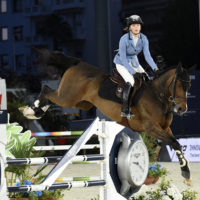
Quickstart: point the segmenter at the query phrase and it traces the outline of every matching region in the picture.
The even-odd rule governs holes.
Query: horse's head
[[[179,115],[183,115],[187,110],[187,93],[190,88],[191,84],[189,73],[193,71],[195,67],[194,66],[188,69],[184,69],[181,64],[182,63],[179,63],[176,69],[176,71],[174,77],[170,83],[169,86],[170,95],[169,100],[170,101],[173,103],[172,110],[175,113]]]

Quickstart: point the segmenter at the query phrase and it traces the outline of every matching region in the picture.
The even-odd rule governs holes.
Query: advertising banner
[[[179,143],[181,144],[182,150],[185,156],[189,161],[190,162],[200,162],[200,138],[180,138],[182,139],[178,139]],[[166,147],[168,151],[169,156],[172,162],[178,162],[178,159],[175,152],[171,147],[167,145]]]

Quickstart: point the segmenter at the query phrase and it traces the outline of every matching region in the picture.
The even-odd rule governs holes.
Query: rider
[[[151,56],[149,49],[149,43],[147,38],[144,34],[140,32],[141,30],[141,26],[143,23],[142,19],[137,15],[131,15],[130,17],[126,18],[126,29],[129,31],[120,38],[119,47],[118,53],[115,55],[114,60],[115,65],[116,63],[116,68],[119,73],[122,77],[126,83],[123,93],[123,106],[121,114],[122,117],[126,117],[130,119],[134,116],[133,113],[132,114],[130,110],[129,95],[131,90],[134,85],[134,78],[133,76],[136,72],[141,73],[146,73],[143,68],[139,63],[137,55],[143,50],[143,53],[146,61],[151,67],[154,71],[158,71],[158,68]]]

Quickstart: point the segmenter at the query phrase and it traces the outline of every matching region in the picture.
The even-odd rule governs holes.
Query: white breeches
[[[126,69],[127,68],[119,64],[116,64],[116,68],[119,73],[127,84],[128,81],[132,86],[133,87],[135,82],[134,79],[133,75],[129,73],[130,72]],[[134,69],[136,72],[141,73],[146,73],[141,65],[137,66],[139,67],[133,67],[135,66],[131,65]]]

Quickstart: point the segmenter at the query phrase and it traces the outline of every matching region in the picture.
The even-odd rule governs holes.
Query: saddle
[[[107,77],[102,83],[98,92],[100,97],[105,99],[109,100],[122,104],[123,100],[123,92],[125,84],[126,84],[124,80],[121,76],[116,69],[114,69],[112,75],[107,76]],[[130,99],[133,105],[137,104],[137,103],[139,100],[142,93],[140,92],[143,91],[139,88],[143,88],[145,81],[149,78],[143,73],[137,73],[135,74],[134,75],[135,83],[132,91]]]

